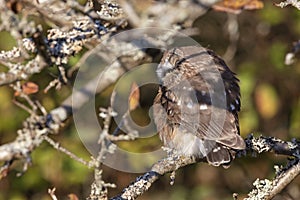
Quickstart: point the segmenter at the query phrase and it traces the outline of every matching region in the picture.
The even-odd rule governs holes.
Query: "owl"
[[[172,150],[178,155],[191,156],[205,160],[210,164],[214,166],[229,166],[230,162],[234,159],[236,150],[240,150],[245,148],[245,143],[239,133],[239,128],[238,113],[240,110],[240,89],[238,83],[239,81],[223,60],[211,50],[202,47],[194,46],[187,46],[185,47],[177,47],[165,52],[156,71],[160,84],[158,93],[154,100],[153,113],[154,119],[160,138],[166,147]]]

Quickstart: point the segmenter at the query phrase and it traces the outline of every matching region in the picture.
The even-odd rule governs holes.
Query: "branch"
[[[288,168],[272,181],[274,186],[273,188],[266,197],[268,198],[266,199],[272,199],[275,195],[279,193],[290,183],[299,175],[300,171],[300,163],[298,159],[296,162],[297,163],[292,163]]]
[[[299,11],[300,9],[300,2],[297,1],[299,0],[288,0],[281,2],[277,4],[274,4],[277,6],[283,8],[289,5],[290,5],[298,9]]]
[[[117,22],[113,18],[110,22],[110,18],[102,19],[100,14],[88,12],[87,8],[84,8],[75,1],[70,0],[65,3],[58,1],[51,1],[50,6],[48,2],[39,3],[35,1],[22,0],[22,3],[29,8],[23,10],[30,10],[34,15],[38,14],[41,18],[45,18],[56,25],[49,24],[53,26],[58,25],[60,28],[53,28],[48,30],[48,34],[45,36],[40,25],[35,25],[25,14],[20,17],[5,7],[6,3],[0,0],[0,16],[3,23],[1,28],[5,30],[11,31],[11,35],[15,37],[18,41],[18,46],[10,51],[0,51],[0,57],[1,63],[8,67],[8,72],[4,72],[0,73],[0,86],[15,82],[15,81],[28,79],[32,75],[38,73],[47,66],[51,66],[55,64],[58,68],[61,81],[56,83],[65,82],[64,69],[70,58],[80,52],[87,43],[92,44],[95,46],[101,42],[104,38],[108,38],[122,26],[127,23],[120,13],[122,12],[121,8],[113,11],[107,10],[107,13],[120,16]],[[22,39],[22,35],[18,32],[25,32],[26,29],[26,38]],[[34,58],[27,55],[31,53],[35,53]],[[27,61],[25,65],[21,64],[21,61]],[[17,63],[13,62],[17,59]],[[16,26],[11,26],[12,23]]]
[[[257,179],[253,184],[255,187],[248,195],[250,197],[245,200],[253,200],[262,199],[267,200],[271,199],[278,194],[292,181],[299,175],[300,171],[300,165],[299,161],[300,155],[300,142],[294,139],[290,142],[283,141],[279,139],[272,137],[261,136],[257,138],[253,137],[253,135],[249,135],[245,141],[247,146],[247,150],[253,153],[274,152],[275,154],[282,155],[292,156],[295,158],[289,162],[285,168],[280,169],[276,171],[276,177],[272,180],[266,179],[262,180]]]
[[[150,188],[154,182],[160,178],[163,175],[167,173],[176,171],[178,169],[187,165],[193,164],[197,162],[196,158],[191,157],[177,156],[171,156],[156,162],[158,163],[154,164],[150,171],[139,177],[132,183],[122,191],[122,193],[115,197],[113,197],[109,200],[129,200],[135,199],[140,196]]]
[[[258,181],[259,185],[264,184],[268,186],[273,186],[267,188],[267,192],[262,192],[250,193],[253,197],[252,199],[250,198],[247,200],[270,199],[280,192],[300,173],[299,155],[300,149],[300,142],[293,140],[290,142],[283,141],[279,139],[272,137],[268,137],[264,136],[254,137],[251,133],[245,140],[246,146],[246,150],[241,150],[237,152],[237,157],[246,156],[248,151],[249,154],[250,152],[250,156],[255,156],[264,152],[272,152],[283,155],[294,156],[296,160],[294,164],[293,162],[288,169],[282,171],[279,176],[272,181],[265,180],[262,182]],[[191,157],[173,156],[161,160],[154,164],[150,171],[139,177],[132,183],[123,190],[122,193],[117,196],[111,198],[110,200],[131,200],[135,199],[140,196],[150,188],[154,182],[167,173],[176,171],[176,170],[185,166],[199,162],[203,162],[205,160],[197,160]],[[258,192],[258,189],[254,190]]]
[[[114,82],[129,69],[145,62],[145,60],[150,59],[144,53],[140,53],[133,58],[125,54],[124,55],[131,64],[127,69],[117,60],[113,62],[105,72],[104,74],[101,73],[77,91],[73,91],[73,97],[71,94],[62,104],[62,105],[52,110],[48,113],[41,115],[35,112],[23,122],[24,125],[22,129],[18,130],[18,136],[14,141],[0,146],[0,162],[11,163],[17,159],[26,159],[25,165],[27,166],[31,161],[30,154],[35,149],[42,143],[47,135],[52,134],[57,134],[60,130],[65,120],[72,116],[73,112],[80,108],[91,98],[92,98],[100,76],[103,82],[97,89],[96,93],[100,93]],[[7,171],[7,167],[2,167],[0,173]],[[72,101],[73,98],[77,98],[75,102]],[[127,47],[131,45],[134,48],[132,44],[127,44]],[[115,74],[112,78],[111,74]]]
[[[143,7],[136,6],[134,1],[129,1],[122,0],[120,3],[127,18],[131,26],[135,28],[152,27],[169,28],[173,28],[180,23],[180,26],[190,28],[195,20],[200,16],[205,14],[208,9],[219,0],[203,0],[185,1],[179,0],[153,1],[143,4]]]
[[[290,162],[289,162],[287,167],[278,175],[272,180],[265,179],[263,180],[257,179],[253,184],[255,188],[248,194],[248,198],[244,199],[247,200],[261,200],[261,199],[265,200],[269,200],[276,196],[278,194],[290,183],[299,175],[300,171],[300,164],[299,160],[294,160]]]
[[[255,156],[257,152],[259,154],[265,152],[274,152],[275,154],[282,155],[293,156],[297,158],[300,158],[300,153],[299,155],[300,149],[300,142],[295,139],[294,139],[290,142],[284,141],[274,137],[270,137],[264,136],[254,137],[251,133],[245,140],[246,146],[246,150],[239,151],[237,154],[240,155],[244,154],[245,156],[245,151],[251,152],[253,156]]]

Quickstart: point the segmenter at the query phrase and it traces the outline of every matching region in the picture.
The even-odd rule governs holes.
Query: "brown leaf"
[[[21,2],[17,0],[9,0],[7,1],[6,2],[6,6],[16,14],[18,14],[23,8],[23,6]]]
[[[129,107],[129,111],[131,111],[135,109],[139,106],[140,95],[140,91],[138,85],[137,86],[136,82],[133,82],[131,87],[130,94],[128,100]]]
[[[39,88],[40,87],[36,84],[32,82],[27,82],[25,83],[21,86],[22,90],[23,93],[28,95],[31,94],[38,92]],[[20,94],[20,93],[16,91],[14,95],[15,96],[19,96]]]
[[[8,166],[7,168],[2,169],[0,175],[0,180],[1,180],[8,175],[9,170]]]
[[[231,13],[238,14],[242,12],[244,10],[252,10],[259,9],[263,8],[264,5],[262,1],[258,0],[224,0],[220,2],[219,2],[214,5],[213,4],[213,9],[217,11],[221,11]]]
[[[70,200],[78,200],[78,198],[76,194],[70,193],[68,196]]]

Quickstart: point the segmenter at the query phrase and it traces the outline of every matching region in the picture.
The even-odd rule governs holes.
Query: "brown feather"
[[[191,46],[175,48],[170,50],[165,53],[157,70],[157,74],[161,80],[162,84],[154,101],[154,119],[161,139],[165,145],[176,150],[180,153],[187,154],[192,154],[199,157],[206,157],[209,163],[216,166],[227,164],[234,158],[234,150],[246,148],[244,141],[239,134],[239,130],[238,113],[240,109],[240,90],[236,76],[227,66],[223,60],[212,51],[202,47]]]

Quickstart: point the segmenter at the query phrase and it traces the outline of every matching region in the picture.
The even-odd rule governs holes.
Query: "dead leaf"
[[[16,14],[18,14],[23,8],[23,6],[21,2],[17,0],[9,0],[7,1],[6,2],[6,6]]]
[[[219,2],[214,5],[213,4],[213,9],[217,11],[221,11],[235,14],[239,14],[240,13],[244,10],[251,10],[262,9],[264,5],[262,1],[258,0],[224,0],[220,2]]]
[[[33,82],[28,82],[24,83],[21,87],[23,93],[28,95],[31,94],[38,92],[39,88],[39,86]],[[14,95],[15,96],[19,96],[20,94],[17,90]]]
[[[0,177],[0,181],[1,180],[8,175],[9,170],[8,166],[6,169],[5,167],[2,171],[1,169]]]
[[[70,193],[68,196],[70,200],[78,200],[78,198],[76,194]]]
[[[137,86],[136,82],[133,82],[131,87],[130,94],[128,100],[129,107],[129,111],[131,111],[135,109],[139,106],[140,95],[140,91],[138,85]]]

